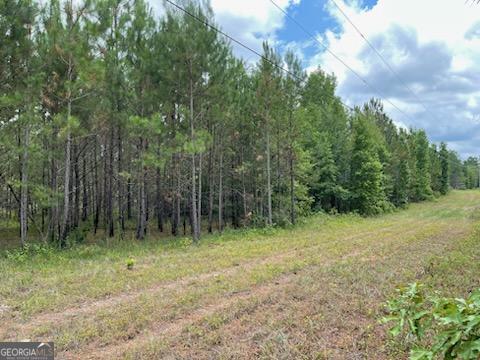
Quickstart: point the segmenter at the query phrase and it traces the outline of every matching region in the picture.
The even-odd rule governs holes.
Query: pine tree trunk
[[[74,182],[74,189],[73,193],[74,195],[72,220],[73,228],[77,228],[79,223],[79,215],[80,193],[80,185],[79,168],[78,163],[79,159],[78,148],[78,144],[75,142],[73,147],[74,151],[73,159],[75,160],[73,168]]]
[[[175,189],[175,206],[173,223],[172,230],[172,234],[176,236],[179,234],[179,229],[181,218],[181,190],[180,167],[180,157],[178,154],[174,157],[176,158],[175,167],[176,178]]]
[[[64,184],[64,194],[63,211],[63,215],[61,224],[60,229],[60,245],[62,248],[65,244],[65,240],[67,235],[68,229],[69,214],[70,206],[69,202],[70,198],[70,191],[71,159],[71,137],[70,124],[69,124],[71,116],[71,94],[69,89],[68,91],[67,119],[67,134],[65,152]],[[69,74],[72,70],[70,67]]]
[[[195,151],[192,151],[191,158],[191,208],[192,228],[192,236],[195,243],[199,241],[200,233],[198,227],[197,209],[196,188],[196,160]],[[194,79],[190,78],[190,134],[192,143],[195,139],[194,120],[194,111],[193,88],[193,80]],[[191,69],[191,63],[190,65],[190,71]],[[192,74],[189,75],[192,77]]]
[[[267,222],[267,226],[271,226],[273,222],[272,219],[272,200],[271,177],[271,161],[270,157],[271,153],[270,148],[270,135],[269,130],[267,127],[266,136],[266,154],[267,160],[266,158],[267,164],[266,163],[267,169],[267,217],[268,215]]]
[[[209,189],[209,198],[208,219],[208,232],[212,234],[213,226],[213,214],[214,192],[214,181],[213,168],[212,170],[213,164],[214,151],[215,145],[215,140],[214,142],[214,148],[210,150],[209,154],[208,167]]]
[[[49,222],[48,237],[52,243],[55,243],[57,237],[56,236],[58,232],[58,200],[55,198],[52,206],[49,211]],[[51,165],[50,166],[50,189],[53,195],[57,193],[57,165],[54,154],[50,161]],[[53,136],[52,136],[55,140],[57,133],[57,131],[54,127]],[[56,150],[55,144],[52,145],[52,151]]]
[[[125,218],[124,195],[124,185],[123,187],[124,182],[122,177],[123,167],[123,147],[122,134],[120,125],[119,124],[118,131],[118,182],[117,180],[118,186],[118,194],[117,198],[119,219],[118,219],[120,231],[120,237],[123,238],[125,230]]]
[[[220,149],[219,170],[219,179],[218,200],[218,228],[219,232],[223,232],[223,156],[222,149]]]
[[[248,218],[247,203],[246,185],[245,176],[245,170],[243,167],[242,172],[242,195],[243,209],[243,213],[244,225],[243,223],[244,226]],[[241,162],[243,166],[244,163],[244,148],[242,147],[241,158]]]
[[[138,183],[138,215],[136,237],[137,239],[142,240],[145,238],[146,228],[146,216],[147,218],[146,209],[146,205],[145,182],[145,169],[142,163],[140,166],[140,177]],[[144,145],[144,141],[141,137],[139,148],[139,159],[143,151]]]
[[[108,147],[106,146],[105,145],[105,149],[103,152],[103,170],[102,174],[103,180],[103,184],[102,207],[101,209],[103,217],[103,225],[105,233],[105,236],[107,236],[107,229],[108,225],[107,223],[108,219],[107,214],[108,190],[109,177],[108,176],[108,158],[107,151]],[[105,136],[105,143],[107,143],[107,140]]]
[[[106,207],[107,226],[108,236],[113,238],[114,234],[114,230],[113,209],[113,184],[114,178],[113,180],[114,170],[114,130],[112,126],[111,131],[109,151],[108,172],[106,175],[108,179],[107,199],[106,203],[107,209]]]
[[[132,219],[132,189],[131,176],[129,176],[127,180],[127,191],[126,189],[127,195],[127,219],[130,220]],[[131,173],[131,167],[130,162],[129,160],[128,171],[130,175]]]
[[[202,206],[202,153],[199,154],[199,158],[198,183],[198,216],[197,225],[199,229],[199,233],[201,230],[201,226]]]
[[[20,224],[21,246],[25,248],[27,241],[28,223],[27,225],[28,189],[28,157],[29,135],[29,125],[24,125],[23,144],[22,164],[21,169],[21,184],[20,207]]]
[[[293,152],[291,146],[290,148],[289,166],[290,168],[290,208],[291,224],[295,224],[296,220],[295,207],[295,203],[294,184],[294,167],[293,162],[294,164],[293,157]]]
[[[160,168],[157,168],[156,173],[156,207],[157,223],[157,227],[160,232],[163,232],[163,207],[161,191],[161,172]]]
[[[289,135],[290,140],[289,149],[289,162],[290,184],[290,210],[291,224],[295,224],[296,220],[295,205],[294,179],[295,174],[294,173],[294,163],[293,140],[292,136],[293,122],[293,115],[291,111],[289,113],[289,130],[290,128]]]
[[[97,145],[97,139],[95,136],[94,153],[94,164],[95,162],[94,171],[94,179],[96,190],[95,189],[96,196],[95,200],[94,227],[94,234],[96,234],[98,229],[100,217],[102,198],[102,194],[100,180],[98,176],[98,168]]]
[[[82,212],[81,219],[83,223],[87,220],[88,216],[89,197],[88,192],[88,180],[86,168],[87,157],[84,154],[82,163],[83,165],[83,169],[82,192]]]

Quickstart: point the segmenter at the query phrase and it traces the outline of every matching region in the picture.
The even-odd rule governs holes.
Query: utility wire
[[[234,38],[198,16],[192,13],[183,7],[169,0],[164,0],[168,3],[184,13],[189,16],[206,26],[229,39],[231,41],[235,43],[256,55],[260,58],[266,61],[272,65],[288,74],[302,83],[306,81],[306,79],[303,79],[270,59],[265,56],[257,51],[239,41]],[[346,104],[337,97],[327,94],[327,96],[331,98],[339,101],[345,107],[352,111],[355,109]]]
[[[401,109],[386,97],[384,96],[376,89],[371,85],[356,71],[350,66],[341,58],[332,51],[323,43],[315,36],[310,32],[300,23],[291,16],[283,9],[272,0],[268,0],[280,11],[289,19],[293,22],[304,32],[312,39],[322,46],[325,50],[341,63],[349,70],[368,87],[382,99],[388,103],[398,111],[404,115],[408,119],[410,119],[409,115],[407,114]]]
[[[419,101],[425,110],[429,112],[428,108],[425,105],[422,100],[418,98],[414,91],[407,85],[399,75],[388,62],[385,58],[373,45],[367,38],[353,22],[350,18],[341,8],[335,0],[331,0],[331,1],[345,18],[349,22],[359,35],[363,38],[366,43],[375,53],[381,60],[385,65],[407,90],[409,92]]]

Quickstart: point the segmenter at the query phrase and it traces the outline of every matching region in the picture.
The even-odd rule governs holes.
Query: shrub
[[[127,259],[126,264],[128,270],[132,270],[134,266],[135,262],[135,260],[131,257]]]
[[[398,336],[402,334],[408,339],[412,340],[414,345],[410,353],[410,360],[427,360],[439,358],[471,360],[480,358],[480,289],[473,292],[466,299],[458,298],[444,298],[437,295],[427,296],[422,285],[414,283],[406,287],[397,290],[399,296],[387,302],[388,316],[383,318],[382,322],[393,322],[394,326],[390,330],[391,335]]]
[[[38,255],[46,257],[50,256],[56,249],[44,244],[28,243],[23,246],[25,247],[12,250],[7,250],[5,253],[6,258],[14,262],[19,263],[23,263],[32,257]]]
[[[83,225],[77,228],[72,230],[68,235],[65,242],[67,248],[75,247],[77,244],[81,244],[85,242],[89,229],[89,224],[83,224]]]

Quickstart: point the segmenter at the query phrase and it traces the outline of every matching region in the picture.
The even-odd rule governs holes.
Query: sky
[[[475,4],[469,0],[272,0],[287,13],[288,17],[272,4],[271,0],[210,0],[217,24],[228,34],[260,52],[263,40],[268,40],[282,55],[288,49],[294,51],[309,72],[319,67],[329,73],[334,73],[338,82],[337,94],[349,105],[360,105],[373,97],[382,99],[387,112],[398,126],[425,129],[430,139],[435,142],[445,141],[464,158],[480,155],[480,4]],[[233,48],[236,54],[252,64],[258,60],[257,56],[237,45]],[[366,81],[367,85],[330,53],[325,48],[334,53]],[[360,35],[339,9],[344,12],[365,38]],[[159,0],[150,0],[154,6],[158,6]],[[380,53],[388,65],[383,62],[376,52]],[[297,25],[298,22],[309,34]],[[370,48],[365,39],[374,47]]]

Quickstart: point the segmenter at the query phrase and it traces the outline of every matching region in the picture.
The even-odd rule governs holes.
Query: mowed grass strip
[[[112,249],[98,247],[81,249],[53,255],[53,262],[41,257],[19,267],[17,273],[10,274],[23,283],[9,292],[2,289],[2,302],[17,309],[11,314],[24,317],[18,332],[13,331],[19,322],[4,314],[7,333],[28,338],[54,338],[64,358],[75,356],[68,350],[85,348],[92,354],[101,347],[108,354],[129,354],[133,356],[160,356],[174,348],[179,356],[192,355],[185,347],[186,337],[198,344],[198,355],[208,357],[212,339],[217,339],[219,352],[226,355],[249,348],[250,354],[272,356],[287,345],[275,346],[275,341],[260,338],[229,345],[228,337],[216,336],[209,323],[214,322],[220,333],[245,316],[244,323],[258,324],[263,329],[262,320],[272,307],[281,306],[291,313],[290,302],[282,303],[282,296],[293,296],[292,291],[307,303],[319,296],[316,292],[325,293],[324,303],[327,309],[335,304],[329,294],[350,294],[354,309],[370,309],[372,318],[380,301],[400,282],[430,274],[432,265],[441,272],[441,263],[438,259],[448,254],[469,237],[478,218],[475,214],[480,198],[479,192],[454,192],[436,202],[412,205],[408,210],[375,218],[366,219],[355,216],[315,216],[306,224],[293,229],[277,230],[265,234],[258,231],[235,232],[206,238],[200,246],[161,244],[151,241],[129,249],[119,246]],[[21,289],[32,281],[30,272],[39,270],[37,279],[53,287],[47,290],[41,286],[30,293],[32,298],[27,306],[22,303]],[[113,268],[101,292],[103,278],[81,277],[84,265],[96,268],[109,265]],[[181,335],[174,342],[155,332],[176,323],[184,324],[173,328]],[[113,298],[129,295],[110,306],[107,300],[102,307],[88,311],[89,304],[108,295]],[[290,322],[303,329],[305,318],[318,316],[318,312],[309,313],[296,310],[300,317],[291,316]],[[87,309],[62,319],[62,310],[81,302]],[[284,320],[273,312],[271,330],[265,329],[265,334],[277,334]],[[136,257],[135,271],[128,272],[123,259],[130,255]],[[66,279],[74,279],[75,272],[82,279],[81,286],[62,283]],[[320,350],[335,355],[335,346],[326,347],[324,342]],[[214,336],[205,344],[195,332]],[[365,294],[375,294],[367,302],[354,302]],[[33,322],[36,313],[43,313],[43,325]],[[49,322],[48,311],[55,309],[59,315]],[[196,274],[215,272],[214,276],[204,276],[195,281]],[[3,259],[1,266],[8,271],[9,261]],[[70,268],[68,274],[62,273],[62,264]],[[292,352],[305,353],[310,345]],[[173,286],[161,287],[167,281],[173,282]],[[289,280],[275,285],[284,276]],[[88,255],[75,257],[81,250]],[[49,294],[54,300],[53,305],[48,302]],[[220,306],[228,298],[228,307]],[[189,276],[193,281],[180,282]],[[213,303],[219,306],[208,311]],[[294,332],[292,336],[307,336]],[[467,258],[458,262],[464,265]],[[222,275],[222,269],[230,269]],[[320,322],[320,328],[328,323]]]
[[[219,358],[252,358],[347,359],[351,358],[386,359],[406,358],[409,349],[404,344],[392,342],[378,321],[382,314],[384,301],[393,291],[396,285],[406,282],[421,281],[445,294],[463,296],[476,287],[480,287],[480,226],[462,228],[449,224],[436,233],[423,237],[420,231],[415,239],[399,245],[390,244],[372,251],[369,257],[351,257],[328,267],[310,267],[295,277],[295,281],[278,289],[262,299],[240,300],[236,306],[209,314],[202,319],[183,327],[180,336],[172,337],[152,334],[143,342],[139,342],[124,352],[123,348],[115,354],[125,358],[140,359],[172,357],[204,359],[211,358],[212,354]],[[469,223],[466,218],[460,222]]]
[[[396,224],[396,218],[366,219],[351,215],[332,217],[320,215],[310,219],[309,223],[290,230],[266,230],[232,231],[222,235],[207,235],[200,246],[191,246],[191,242],[187,239],[160,241],[151,240],[143,243],[128,244],[122,243],[114,247],[87,246],[63,252],[36,256],[21,264],[4,259],[0,260],[0,271],[7,275],[0,285],[0,297],[4,304],[17,311],[18,316],[27,317],[46,310],[58,311],[74,304],[82,304],[86,301],[98,299],[128,291],[140,290],[162,281],[170,281],[207,272],[219,270],[237,264],[241,261],[255,260],[281,252],[320,243],[326,245],[337,240],[354,238],[364,232],[379,231]],[[135,272],[126,271],[125,261],[132,256],[136,261]]]
[[[27,320],[25,330],[13,325],[11,334],[27,336],[32,335],[31,330],[35,329],[33,335],[38,336],[50,335],[52,327],[57,335],[59,344],[64,344],[68,347],[83,340],[87,341],[96,338],[98,333],[100,338],[107,342],[117,334],[104,327],[103,322],[97,317],[117,319],[109,322],[110,327],[122,327],[116,323],[125,321],[126,338],[130,337],[127,330],[138,331],[136,324],[141,325],[155,320],[154,316],[149,316],[143,320],[141,316],[135,317],[135,321],[128,321],[128,316],[118,316],[128,313],[128,308],[138,307],[146,310],[148,299],[154,299],[150,302],[153,308],[157,308],[170,304],[182,305],[187,298],[194,305],[200,306],[199,296],[218,293],[242,291],[256,284],[282,273],[301,268],[316,263],[326,264],[344,255],[351,256],[353,252],[357,253],[369,251],[368,244],[375,244],[377,238],[382,236],[395,237],[402,233],[401,224],[396,224],[377,230],[372,230],[348,237],[348,241],[343,237],[334,241],[299,247],[287,252],[277,252],[273,256],[253,261],[237,263],[231,268],[211,274],[189,277],[187,281],[169,283],[138,292],[130,292],[128,296],[121,295],[117,298],[113,297],[102,302],[101,307],[95,305],[88,314],[88,304],[80,308],[75,308],[76,312],[69,310],[62,319],[62,312],[42,315],[32,324]],[[63,326],[68,333],[72,334],[72,329],[79,328],[78,334],[69,335],[70,340],[66,341],[64,337],[58,333]],[[69,321],[77,315],[82,315],[79,321]],[[243,282],[239,283],[234,280],[239,277]],[[88,324],[84,322],[85,317],[89,319]],[[212,283],[214,289],[209,291]],[[116,309],[113,314],[111,308]],[[252,278],[247,278],[250,273]],[[91,318],[88,318],[90,312]]]

